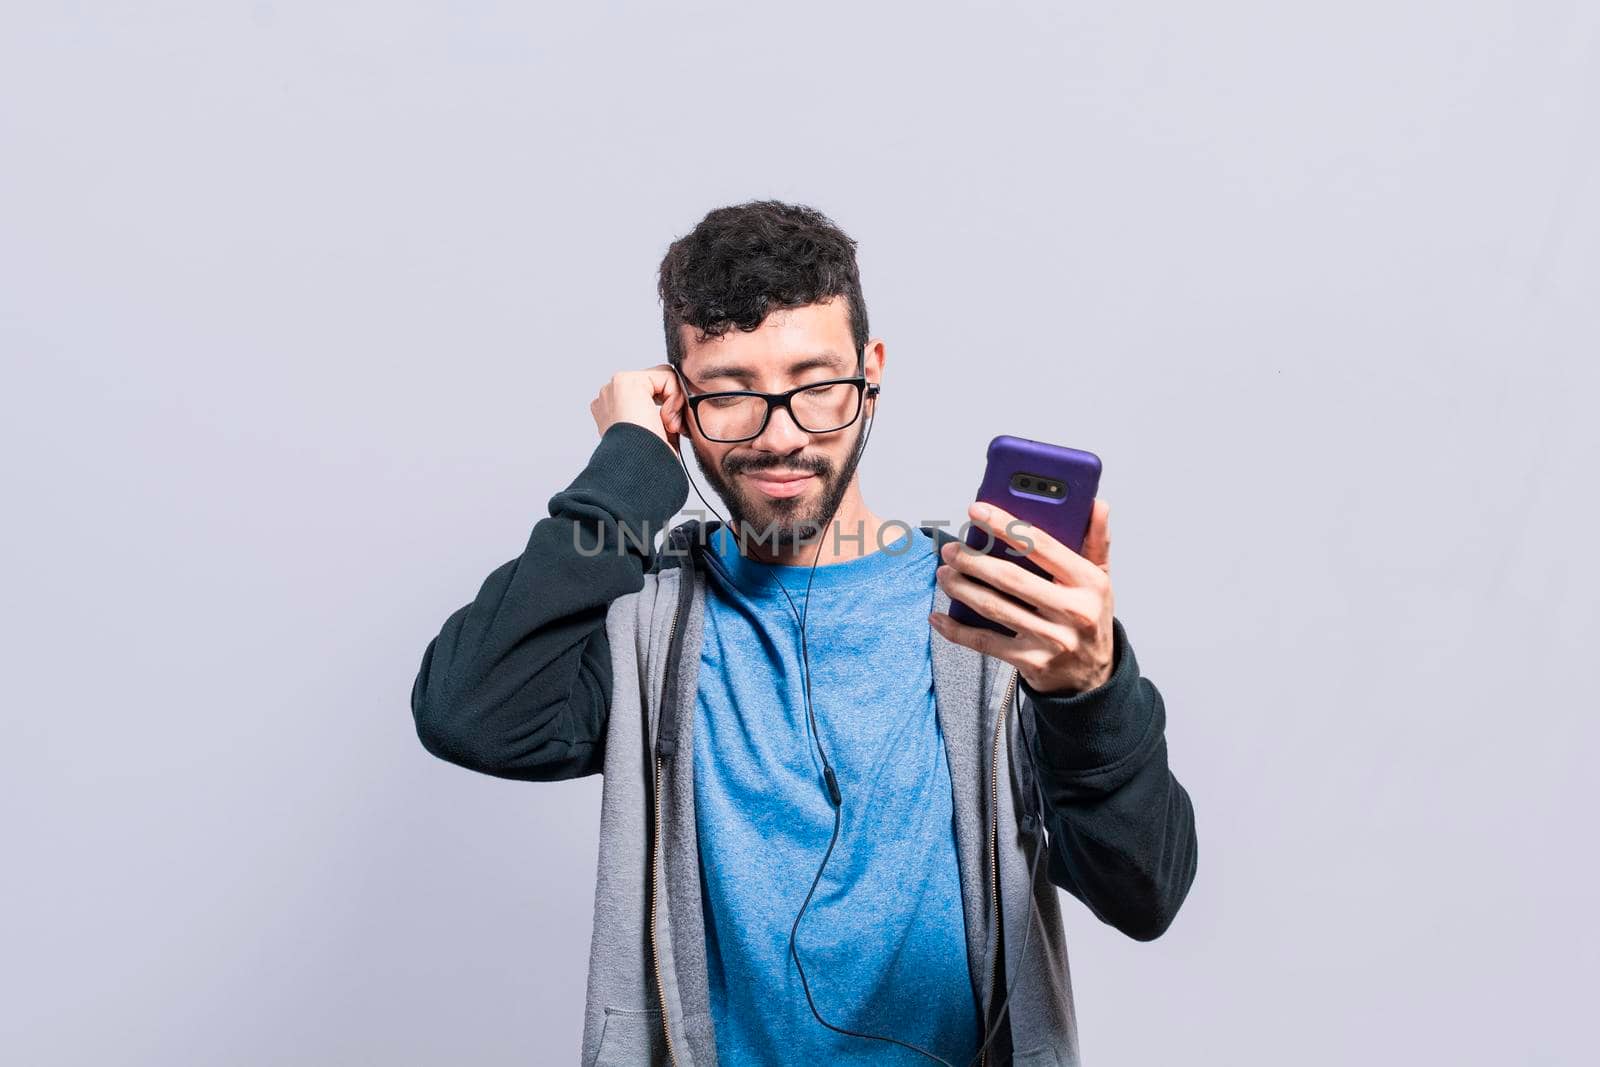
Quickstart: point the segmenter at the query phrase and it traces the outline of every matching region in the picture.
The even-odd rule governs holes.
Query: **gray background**
[[[858,238],[873,327],[887,342],[886,392],[863,474],[869,500],[886,516],[961,516],[994,433],[1055,439],[1105,456],[1118,612],[1168,707],[1171,760],[1198,805],[1200,875],[1176,925],[1157,943],[1128,941],[1064,896],[1085,1056],[1090,1064],[1580,1063],[1595,980],[1591,652],[1597,634],[1594,478],[1600,258],[1600,14],[1592,3],[679,5],[8,3],[0,20],[0,341],[5,359],[4,885],[0,1059],[32,1063],[567,1063],[579,1045],[600,781],[541,786],[482,778],[430,758],[415,740],[407,698],[424,644],[492,568],[512,556],[597,440],[587,404],[610,373],[663,359],[652,273],[666,244],[713,206],[767,194],[818,205]]]

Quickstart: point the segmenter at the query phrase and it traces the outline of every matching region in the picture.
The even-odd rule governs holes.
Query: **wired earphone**
[[[833,827],[829,843],[804,900],[792,924],[788,942],[789,952],[795,963],[810,1010],[818,1022],[829,1030],[852,1037],[889,1043],[909,1050],[947,1067],[956,1067],[941,1056],[913,1044],[893,1037],[856,1031],[835,1025],[823,1017],[816,1006],[796,945],[798,927],[814,895],[839,838],[843,797],[835,772],[822,743],[812,701],[806,628],[811,586],[824,538],[820,529],[817,535],[818,544],[808,576],[804,605],[797,612],[785,584],[774,577],[769,566],[764,572],[783,594],[799,625],[802,657],[803,696],[808,724],[822,766],[824,783],[833,808]],[[1005,1011],[1021,973],[1032,926],[1031,920],[1025,927],[1016,971],[983,1040],[969,1065],[978,1063],[999,1032],[1000,1023],[1007,1018]],[[858,446],[851,459],[852,474],[859,463],[876,417],[875,403],[865,421]],[[706,499],[694,482],[680,449],[674,449],[690,485],[705,506],[732,532],[730,524]],[[1036,848],[1029,875],[1030,897],[1037,878],[1039,861],[1046,848]],[[881,392],[881,386],[869,382],[866,388],[866,398],[875,400]],[[683,407],[682,435],[686,437],[691,416],[686,402]],[[673,369],[684,396],[688,395],[681,372],[674,364]],[[1024,733],[1022,745],[1032,769],[1033,755]],[[823,530],[834,519],[831,513],[823,522]],[[860,366],[864,369],[864,352]],[[768,419],[773,415],[769,406]]]

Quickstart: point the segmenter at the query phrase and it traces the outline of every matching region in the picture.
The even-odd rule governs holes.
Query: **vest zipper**
[[[656,935],[657,900],[659,895],[659,856],[662,833],[661,780],[663,760],[657,751],[654,758],[654,830],[651,847],[650,939],[653,968],[661,1011],[664,1038],[670,1063],[676,1067],[677,1061],[671,1035],[668,1007],[665,998],[659,950]],[[672,621],[669,628],[666,648],[670,649],[678,622],[679,608],[676,599]],[[664,694],[663,700],[671,698]],[[657,727],[659,732],[659,711]]]
[[[989,1004],[993,1006],[1000,964],[1001,932],[1001,914],[998,875],[998,788],[999,754],[1006,715],[1012,702],[1020,670],[1014,668],[1004,699],[998,713],[992,750],[991,769],[991,822],[989,838],[989,851],[993,908],[992,913],[996,931],[996,949],[992,964],[989,988]],[[984,1050],[982,1063],[987,1067],[988,1061],[988,1049]]]

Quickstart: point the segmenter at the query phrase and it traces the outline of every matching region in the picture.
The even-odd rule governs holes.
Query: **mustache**
[[[804,474],[827,475],[831,470],[831,464],[819,457],[813,461],[796,461],[792,459],[774,457],[769,460],[752,459],[747,461],[729,462],[724,464],[725,473],[732,475],[756,472],[773,472],[783,474]]]

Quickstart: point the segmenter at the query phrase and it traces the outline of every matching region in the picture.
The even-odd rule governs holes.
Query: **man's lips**
[[[772,471],[749,472],[744,476],[765,494],[775,497],[791,497],[803,491],[816,476],[808,472]]]

